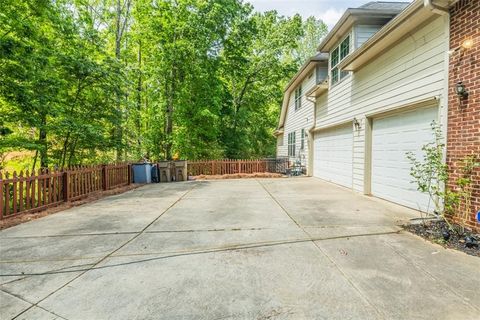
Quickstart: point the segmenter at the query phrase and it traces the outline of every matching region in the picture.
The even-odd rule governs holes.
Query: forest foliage
[[[284,17],[275,12],[257,13],[249,3],[238,0],[0,0],[0,170],[5,164],[5,157],[12,152],[24,152],[30,156],[25,167],[66,166],[70,165],[143,159],[169,159],[176,155],[185,159],[252,158],[272,155],[276,152],[273,132],[277,123],[284,87],[306,58],[315,53],[315,48],[328,29],[323,22],[312,17],[303,21],[300,16]]]

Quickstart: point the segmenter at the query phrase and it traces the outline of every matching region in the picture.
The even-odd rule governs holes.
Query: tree
[[[298,61],[302,64],[311,57],[316,54],[318,47],[323,37],[325,37],[328,32],[328,27],[321,19],[317,19],[312,16],[306,19],[303,23],[303,34],[298,42],[298,46],[293,52],[293,58]]]
[[[274,153],[275,141],[273,137],[285,84],[297,70],[303,56],[311,55],[324,26],[313,18],[303,22],[299,16],[284,18],[273,11],[262,14],[254,13],[252,6],[240,0],[30,0],[21,1],[3,0],[0,15],[0,111],[2,115],[0,126],[0,157],[4,158],[10,151],[28,151],[33,154],[29,167],[63,166],[145,158],[155,159],[172,158],[174,154],[191,159],[231,157],[236,158],[263,157]]]
[[[294,61],[287,59],[287,53],[297,47],[297,43],[302,34],[301,19],[298,15],[290,19],[279,17],[275,10],[264,14],[255,14],[246,18],[242,17],[234,23],[232,30],[226,41],[223,53],[222,74],[225,90],[225,95],[222,113],[224,124],[222,128],[222,141],[226,148],[226,155],[231,158],[263,156],[274,153],[274,146],[273,131],[281,102],[284,83],[296,70],[297,65]]]

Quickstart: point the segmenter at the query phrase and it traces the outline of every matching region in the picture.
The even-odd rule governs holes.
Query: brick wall
[[[467,39],[472,39],[474,43],[473,47],[469,49],[458,49],[450,55],[449,84],[449,101],[447,145],[447,161],[450,171],[449,187],[455,189],[457,180],[461,174],[463,159],[469,155],[477,155],[480,162],[480,0],[459,0],[450,10],[450,49],[455,51]],[[473,195],[467,227],[480,231],[480,225],[475,218],[476,212],[480,210],[480,168],[476,168],[473,175]],[[460,100],[456,93],[455,86],[458,81],[462,81],[469,93],[468,98]]]

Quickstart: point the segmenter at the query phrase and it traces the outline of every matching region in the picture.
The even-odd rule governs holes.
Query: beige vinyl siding
[[[282,135],[278,136],[277,137],[277,142],[276,155],[277,157],[286,156],[287,152],[287,147],[285,144],[284,136]]]
[[[306,137],[305,142],[304,149],[300,151],[301,141],[301,131],[303,128],[307,132],[313,126],[314,118],[314,111],[313,102],[307,100],[305,93],[309,91],[315,84],[316,80],[315,69],[302,81],[302,96],[301,107],[297,110],[295,110],[295,100],[294,89],[293,89],[289,99],[289,103],[284,126],[284,146],[280,147],[277,147],[277,156],[288,156],[288,134],[294,131],[296,132],[296,147],[295,154],[296,156],[291,158],[292,161],[300,158],[303,164],[306,166],[308,162],[308,155],[309,149]]]
[[[425,24],[415,32],[410,34],[393,47],[378,56],[374,60],[331,88],[328,94],[327,111],[317,110],[316,127],[329,126],[350,121],[355,117],[361,122],[361,130],[354,132],[353,173],[353,185],[355,190],[364,191],[365,155],[365,127],[366,115],[386,111],[392,108],[410,105],[420,101],[434,97],[439,98],[441,117],[444,112],[445,97],[443,96],[446,72],[445,67],[445,61],[448,49],[448,17],[440,16]]]
[[[323,81],[327,79],[328,75],[328,66],[317,66],[316,70],[316,74],[317,80],[316,78],[317,83],[323,82]]]
[[[356,25],[354,29],[355,39],[355,48],[358,48],[372,36],[383,26],[379,25]]]

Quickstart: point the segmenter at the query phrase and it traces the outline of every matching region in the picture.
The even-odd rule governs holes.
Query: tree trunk
[[[70,136],[70,132],[68,132],[65,140],[63,145],[63,149],[61,159],[61,167],[62,169],[65,165],[67,154],[69,140]]]
[[[40,167],[43,168],[47,168],[48,166],[48,156],[47,135],[46,126],[47,122],[46,115],[42,115],[41,121],[41,125],[39,131],[39,143],[41,148],[40,149]]]
[[[165,134],[166,138],[165,151],[165,156],[167,160],[172,160],[172,141],[173,125],[174,103],[175,97],[176,83],[177,71],[175,66],[172,69],[170,81],[170,86],[167,85],[167,104],[166,117]]]
[[[131,0],[117,0],[116,3],[115,31],[115,57],[119,63],[121,59],[121,47],[123,36],[129,20],[130,8],[131,4]],[[118,117],[114,135],[116,147],[116,155],[117,161],[121,161],[123,150],[123,112],[121,104],[121,98],[122,94],[120,85],[118,85],[117,90],[117,99],[116,108]]]
[[[139,41],[138,52],[138,65],[139,71],[137,83],[137,113],[136,118],[137,136],[137,140],[140,151],[141,149],[141,141],[140,137],[142,133],[141,127],[142,125],[141,120],[142,98],[142,89],[143,85],[142,76],[142,45],[141,41]]]

